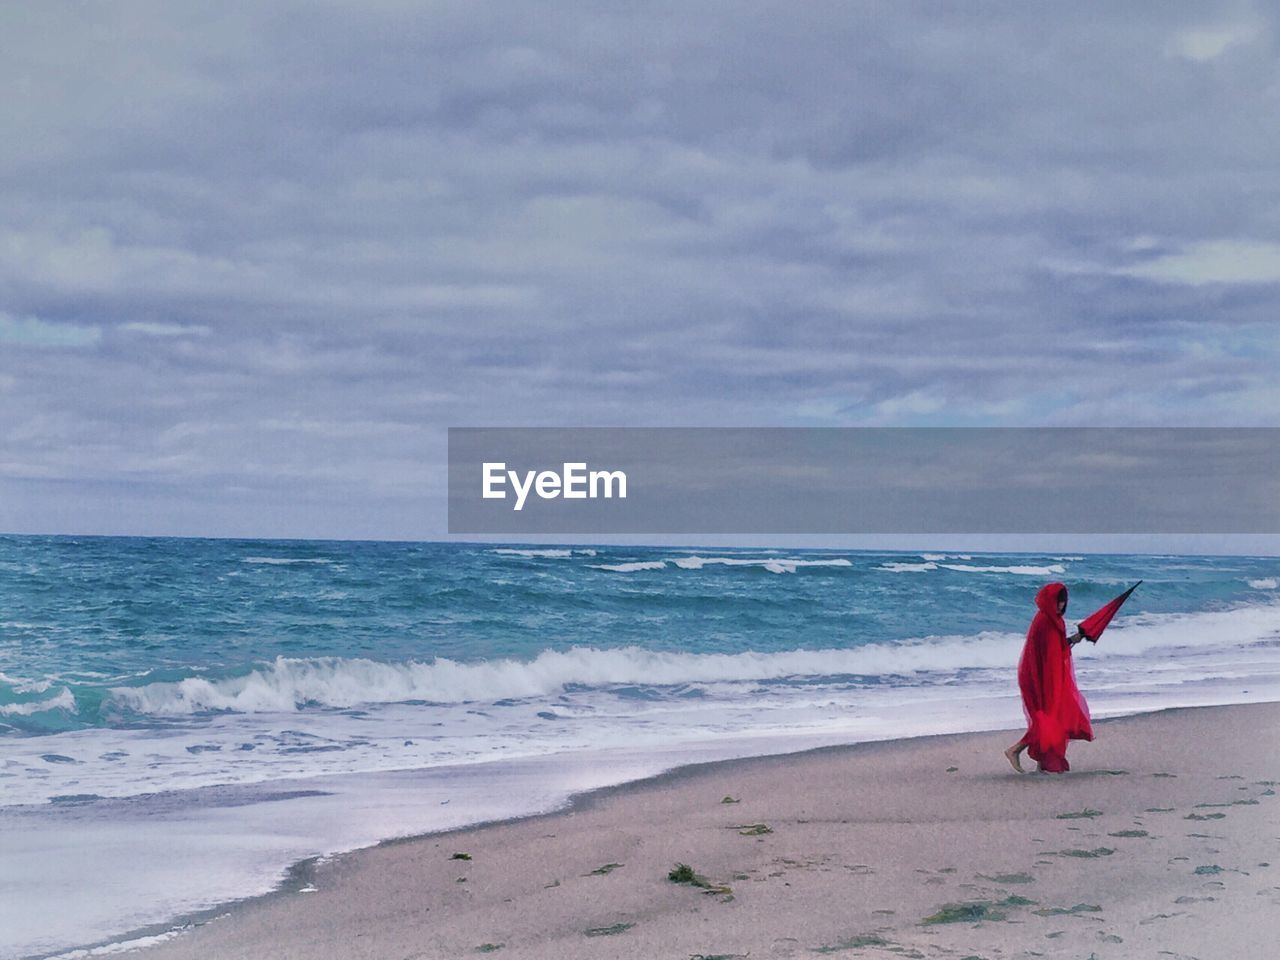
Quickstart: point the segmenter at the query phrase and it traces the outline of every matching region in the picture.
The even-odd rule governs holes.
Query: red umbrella
[[[1143,581],[1140,580],[1120,595],[1082,621],[1079,626],[1079,632],[1086,639],[1095,643],[1119,609],[1133,592]]]

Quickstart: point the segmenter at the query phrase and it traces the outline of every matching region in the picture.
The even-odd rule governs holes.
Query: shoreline
[[[109,955],[121,950],[145,949],[141,942],[176,937],[240,910],[295,894],[313,883],[319,868],[378,850],[463,836],[487,830],[587,812],[594,805],[636,790],[677,784],[681,779],[703,772],[764,761],[784,760],[879,747],[893,747],[943,738],[963,737],[985,733],[1015,733],[1012,728],[1006,731],[966,731],[912,735],[907,737],[813,746],[776,753],[757,754],[682,763],[653,774],[574,792],[553,809],[479,821],[471,824],[386,838],[373,843],[327,855],[313,855],[296,860],[284,867],[282,878],[268,891],[226,900],[165,920],[135,928],[106,939],[60,949],[54,952],[23,955],[15,960],[54,960]],[[1216,708],[1212,707],[1171,707],[1145,713]],[[1123,719],[1146,714],[1131,714],[1109,719]],[[406,774],[418,770],[384,772]],[[140,943],[135,949],[126,945]]]
[[[351,874],[381,874],[384,882],[398,873],[394,866],[406,852],[415,860],[430,846],[474,844],[499,832],[534,830],[554,824],[562,829],[576,819],[607,812],[611,805],[687,792],[710,780],[767,779],[772,774],[824,766],[854,765],[871,769],[942,750],[971,750],[974,740],[1002,742],[1013,730],[972,733],[948,733],[811,748],[787,753],[683,764],[653,776],[579,792],[554,811],[483,822],[453,829],[390,839],[328,858],[307,858],[292,865],[281,883],[268,893],[228,902],[163,923],[136,930],[94,946],[121,949],[146,937],[165,937],[164,941],[137,948],[136,953],[147,956],[253,956],[253,952],[222,952],[221,934],[244,927],[264,914],[295,914],[314,895],[303,890],[331,893]],[[1243,705],[1171,708],[1097,721],[1100,739],[1138,724],[1177,725],[1189,719],[1192,726],[1221,725],[1234,714],[1251,711],[1268,718],[1273,729],[1280,714],[1280,702]],[[997,773],[993,781],[1052,780],[1056,778],[1033,775],[1017,778],[997,750],[986,773]],[[1073,745],[1073,759],[1085,766],[1062,782],[1091,780],[1086,751],[1094,744]],[[288,955],[289,944],[273,943],[270,955]],[[54,956],[91,956],[95,953],[64,950]],[[523,955],[516,946],[504,944],[505,955]],[[1280,778],[1280,769],[1269,771]]]

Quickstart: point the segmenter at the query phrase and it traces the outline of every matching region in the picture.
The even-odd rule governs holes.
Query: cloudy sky
[[[567,2],[48,3],[0,5],[0,530],[416,538],[444,533],[445,428],[466,425],[1275,425],[1280,418],[1278,299],[1280,277],[1280,60],[1274,7],[1251,3],[1033,4],[671,2],[621,6]]]

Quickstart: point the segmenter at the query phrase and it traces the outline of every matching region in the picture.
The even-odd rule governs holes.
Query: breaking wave
[[[526,558],[568,558],[575,555],[588,556],[596,556],[597,550],[586,548],[563,549],[553,548],[538,549],[526,548],[495,548],[492,553],[505,556],[516,556]]]
[[[51,710],[61,710],[73,713],[77,712],[78,707],[74,696],[69,688],[63,687],[55,696],[42,700],[17,703],[0,704],[0,715],[15,717],[28,717]]]
[[[349,708],[369,704],[405,702],[451,703],[486,702],[557,695],[571,688],[628,685],[664,686],[729,682],[814,681],[836,677],[882,678],[895,683],[914,674],[949,674],[972,669],[1012,670],[1021,650],[1023,634],[991,631],[970,635],[945,636],[843,648],[724,654],[654,651],[632,646],[615,649],[576,646],[563,651],[545,650],[530,660],[504,659],[468,662],[440,658],[429,661],[383,662],[357,658],[277,658],[242,675],[220,679],[203,677],[109,689],[109,700],[117,706],[145,715],[175,717],[213,711],[288,712],[307,707]],[[1280,635],[1280,603],[1190,614],[1139,614],[1110,629],[1104,641],[1085,655],[1111,658],[1137,655],[1151,649],[1179,647],[1193,652],[1270,641]]]
[[[923,563],[889,562],[880,565],[877,569],[889,572],[927,572],[939,569],[945,569],[959,572],[982,573],[992,573],[1031,576],[1048,576],[1065,574],[1066,568],[1060,564],[1039,566],[1033,565],[983,566],[967,564],[941,563],[931,559]]]

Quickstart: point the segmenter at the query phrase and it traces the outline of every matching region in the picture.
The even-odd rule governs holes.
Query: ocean
[[[1139,579],[1145,580],[1098,644],[1077,647],[1078,681],[1097,717],[1188,705],[1280,700],[1280,557],[922,553],[816,550],[6,536],[0,547],[0,957],[46,956],[129,937],[164,936],[173,919],[277,887],[295,862],[397,837],[557,808],[572,793],[653,774],[682,763],[908,735],[1015,727],[1023,723],[1013,674],[1039,586],[1060,579],[1070,588],[1069,626]]]

